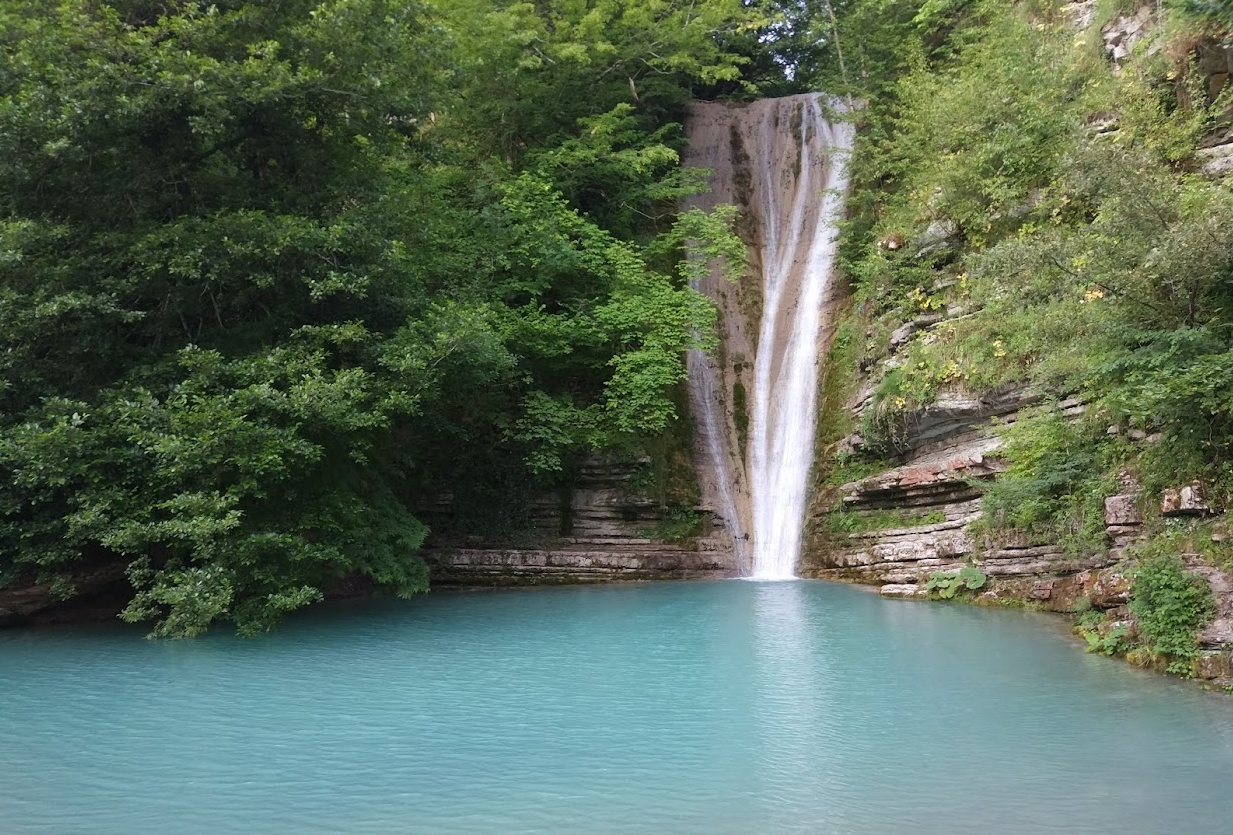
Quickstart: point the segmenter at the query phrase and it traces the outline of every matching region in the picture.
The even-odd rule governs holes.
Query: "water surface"
[[[800,833],[845,835],[1079,833],[1233,833],[1233,700],[1083,653],[1045,616],[881,599],[858,589],[813,582],[728,582],[432,594],[412,601],[330,609],[291,620],[274,634],[247,641],[221,634],[187,642],[149,642],[128,627],[0,632],[0,831],[8,835],[190,835],[238,832],[284,835],[319,833],[745,835]]]

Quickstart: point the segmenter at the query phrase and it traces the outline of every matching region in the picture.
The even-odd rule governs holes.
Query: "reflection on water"
[[[767,582],[754,584],[754,608],[751,635],[755,660],[754,678],[758,686],[754,703],[750,705],[751,721],[757,731],[756,773],[763,816],[774,831],[791,832],[805,825],[792,810],[815,802],[829,790],[825,776],[832,770],[813,768],[813,762],[832,762],[837,753],[827,744],[833,737],[828,693],[828,656],[824,646],[825,632],[812,618],[806,595],[811,586],[803,582]]]
[[[1233,830],[1233,700],[1083,653],[1040,615],[891,601],[848,587],[801,581],[785,583],[725,582],[431,595],[415,601],[314,613],[256,641],[217,635],[188,643],[152,643],[129,628],[0,633],[0,826],[3,835],[160,835],[173,825],[178,835],[241,831],[272,834],[440,835],[598,833],[602,835],[768,835],[791,833],[966,835],[1117,832],[1121,835],[1224,835]]]

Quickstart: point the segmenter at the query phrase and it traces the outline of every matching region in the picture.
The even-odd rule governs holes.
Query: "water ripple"
[[[404,603],[329,610],[293,620],[282,631],[248,642],[221,635],[183,643],[151,643],[126,628],[0,634],[0,831],[7,835],[122,835],[214,833],[432,835],[597,833],[601,835],[817,835],[1094,833],[1224,835],[1233,830],[1233,702],[1081,652],[1041,616],[886,601],[853,589],[825,584],[729,582],[433,595]]]

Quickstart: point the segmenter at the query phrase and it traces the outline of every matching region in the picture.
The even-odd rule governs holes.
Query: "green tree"
[[[607,112],[620,103],[635,104],[646,119],[660,123],[680,118],[691,85],[737,80],[748,58],[726,48],[728,43],[766,22],[757,6],[734,0],[701,0],[689,4],[665,0],[573,0],[557,3],[512,2],[508,0],[460,0],[450,4],[449,20],[458,40],[463,103],[455,116],[474,142],[516,164],[527,148],[543,145],[544,139],[572,134],[579,119]]]
[[[124,617],[154,622],[156,635],[196,635],[215,620],[231,620],[250,634],[357,574],[398,595],[425,589],[428,575],[417,551],[428,530],[410,509],[415,498],[473,489],[520,496],[516,487],[562,471],[585,449],[633,449],[675,420],[672,391],[683,375],[683,351],[706,340],[714,312],[675,269],[685,235],[737,255],[728,214],[675,216],[672,205],[699,184],[676,171],[678,132],[659,115],[580,92],[601,58],[637,82],[652,71],[682,81],[735,71],[712,35],[743,20],[744,10],[726,1],[700,6],[697,17],[668,5],[567,10],[548,30],[553,70],[523,66],[535,40],[513,49],[504,29],[472,30],[463,23],[541,20],[528,6],[473,8],[474,20],[409,0],[177,3],[20,0],[0,14],[0,351],[0,578],[42,577],[69,594],[74,565],[123,560],[136,593]],[[537,98],[518,129],[518,160],[481,136],[479,119],[504,107],[510,91],[483,83],[515,76]],[[475,75],[480,54],[499,65],[493,78]],[[645,40],[666,24],[671,38]]]

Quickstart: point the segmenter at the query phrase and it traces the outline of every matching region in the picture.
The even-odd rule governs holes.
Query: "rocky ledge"
[[[690,579],[735,576],[737,572],[730,538],[711,509],[704,507],[666,509],[635,488],[640,462],[613,462],[595,458],[584,463],[571,491],[534,497],[529,503],[531,528],[525,548],[445,537],[432,543],[425,553],[434,586],[529,585],[667,579]]]
[[[814,533],[801,569],[806,576],[854,581],[868,584],[900,586],[923,582],[932,572],[953,571],[978,559],[985,574],[997,578],[1052,576],[1099,568],[1117,561],[1107,557],[1079,560],[1066,558],[1059,547],[1044,543],[1010,542],[978,549],[970,528],[980,515],[980,483],[994,478],[1006,468],[996,453],[1001,442],[991,422],[995,417],[1002,426],[1014,423],[1020,410],[1036,401],[1023,390],[1007,390],[985,398],[952,392],[914,418],[903,463],[878,474],[840,487],[841,502],[822,508],[810,522]],[[829,534],[826,516],[839,512],[850,515],[860,532]],[[1079,414],[1084,406],[1077,400],[1067,400],[1058,405],[1066,414]]]
[[[481,586],[534,585],[668,579],[690,579],[732,576],[731,556],[722,552],[693,550],[631,537],[620,541],[574,540],[547,549],[476,549],[458,548],[433,550],[426,554],[434,586]]]
[[[76,590],[75,596],[65,600],[52,584],[27,577],[16,578],[0,590],[0,628],[27,625],[40,625],[69,622],[113,620],[131,596],[132,591],[125,574],[125,565],[120,562],[81,566],[71,575],[71,581]]]
[[[934,572],[954,572],[974,564],[988,579],[974,600],[987,605],[1028,605],[1048,611],[1074,613],[1091,607],[1134,629],[1127,607],[1132,586],[1123,561],[1125,549],[1139,539],[1143,521],[1134,484],[1105,500],[1106,547],[1084,558],[1068,555],[1056,544],[1025,541],[980,542],[971,529],[980,516],[980,483],[996,478],[1006,467],[996,454],[1001,442],[991,418],[1003,425],[1014,423],[1020,410],[1035,402],[1026,393],[1010,391],[986,399],[952,392],[914,420],[919,430],[909,436],[903,462],[880,473],[842,486],[811,518],[810,546],[800,566],[803,576],[876,585],[885,597],[912,599],[926,598],[926,583]],[[1193,664],[1194,677],[1225,685],[1233,683],[1233,576],[1211,565],[1196,554],[1182,555],[1188,570],[1205,578],[1216,597],[1216,616],[1198,635],[1204,653]],[[1161,513],[1168,518],[1210,514],[1200,484],[1167,491],[1161,498]],[[825,517],[842,513],[857,530],[846,533]],[[1084,404],[1071,399],[1058,404],[1065,414],[1080,415]],[[859,400],[850,406],[858,411],[865,403]]]

